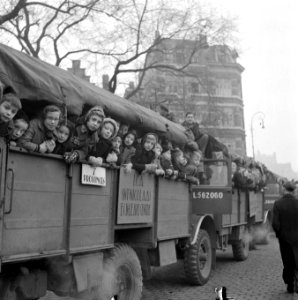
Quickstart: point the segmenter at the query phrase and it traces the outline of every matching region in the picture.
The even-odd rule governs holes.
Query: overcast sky
[[[248,155],[252,156],[251,135],[251,120],[253,120],[255,153],[260,152],[266,154],[276,153],[278,163],[291,162],[294,170],[298,172],[298,87],[297,83],[298,75],[298,43],[297,38],[298,34],[298,1],[292,0],[206,0],[225,14],[229,13],[233,16],[238,16],[238,24],[241,52],[238,61],[245,69],[242,75],[243,94],[247,140],[247,149]],[[259,124],[258,117],[251,118],[258,110],[265,114],[264,123],[265,127],[263,130]]]

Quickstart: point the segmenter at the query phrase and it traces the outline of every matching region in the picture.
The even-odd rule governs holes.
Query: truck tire
[[[241,240],[233,242],[232,246],[233,256],[235,260],[239,261],[243,261],[247,259],[249,254],[249,248],[250,246],[249,239],[245,237],[241,239]]]
[[[133,249],[127,245],[123,244],[119,244],[115,246],[115,247],[104,260],[104,269],[102,285],[101,291],[100,293],[104,295],[103,299],[107,299],[128,300],[140,300],[142,292],[142,275],[141,266],[137,255]]]
[[[184,259],[184,267],[185,275],[188,280],[192,284],[199,285],[203,285],[207,283],[209,279],[211,273],[212,267],[212,249],[210,237],[207,231],[203,230],[200,230],[197,239],[196,244],[192,245],[185,250]]]

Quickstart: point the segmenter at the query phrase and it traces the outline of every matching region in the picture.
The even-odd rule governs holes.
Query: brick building
[[[170,110],[175,113],[176,120],[182,123],[186,112],[191,111],[195,113],[197,121],[201,124],[202,130],[216,137],[227,145],[232,151],[241,155],[246,154],[243,102],[242,96],[241,75],[244,69],[237,61],[237,52],[230,49],[226,46],[219,45],[209,46],[204,39],[200,43],[189,40],[184,40],[168,39],[159,44],[158,49],[147,57],[147,64],[154,63],[165,64],[169,66],[184,67],[183,73],[162,69],[152,69],[146,72],[142,85],[141,91],[131,100],[155,110],[160,103],[166,103]]]

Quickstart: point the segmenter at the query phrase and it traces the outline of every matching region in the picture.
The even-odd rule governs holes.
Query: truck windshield
[[[217,161],[211,160],[213,161],[204,161],[204,174],[202,180],[200,180],[200,184],[206,185],[219,186],[228,186],[229,183],[228,178],[228,169],[227,162],[225,161]]]

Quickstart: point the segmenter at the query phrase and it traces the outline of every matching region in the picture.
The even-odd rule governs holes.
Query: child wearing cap
[[[154,174],[157,168],[157,165],[153,163],[155,157],[154,148],[158,141],[158,138],[156,134],[152,133],[147,133],[143,138],[141,142],[142,143],[137,146],[134,156],[132,156],[131,161],[131,167],[140,173],[145,172],[149,173]],[[129,167],[127,167],[127,170],[129,170]]]
[[[13,128],[13,122],[12,120],[17,113],[22,107],[20,99],[14,94],[10,93],[6,93],[8,94],[4,94],[1,100],[0,107],[0,136],[8,138],[12,132]]]
[[[113,147],[112,142],[113,138],[117,135],[118,130],[118,126],[115,120],[111,118],[105,118],[102,123],[99,137],[98,141],[91,149],[88,154],[87,158],[88,162],[95,166],[100,166],[104,163],[116,163],[118,159],[117,155],[113,151]]]
[[[68,163],[85,160],[88,154],[98,141],[99,137],[97,132],[101,125],[105,116],[103,109],[99,106],[94,106],[87,112],[82,120],[75,127],[74,133],[70,140],[71,152],[66,152],[64,155],[65,161]]]

